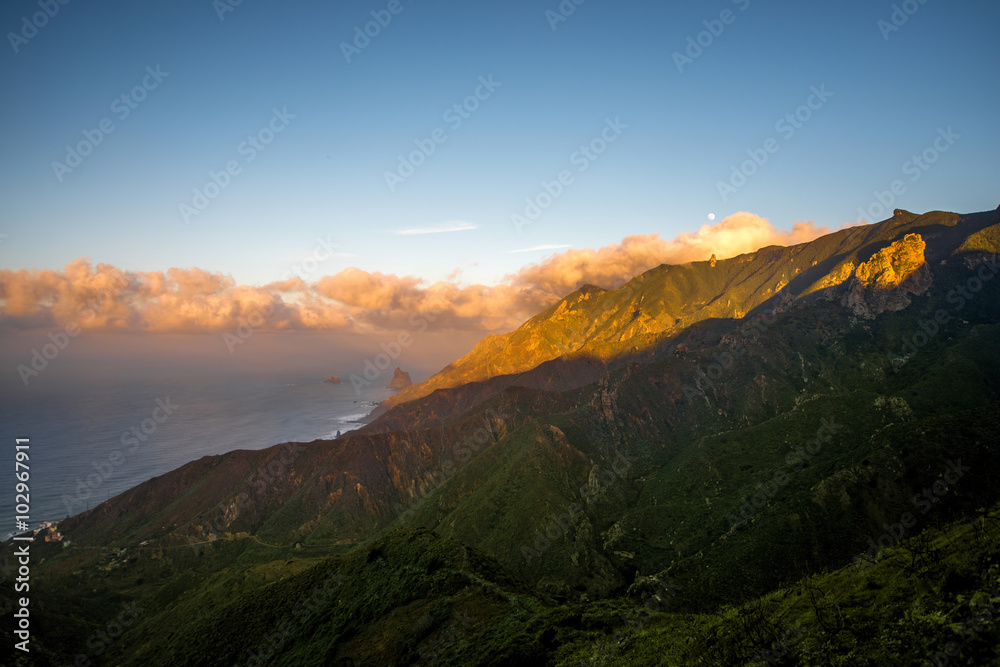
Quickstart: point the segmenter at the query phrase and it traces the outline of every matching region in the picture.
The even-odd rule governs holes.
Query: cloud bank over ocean
[[[229,331],[250,321],[261,331],[344,331],[367,333],[404,329],[415,314],[435,314],[430,326],[433,330],[497,331],[511,328],[587,283],[611,289],[640,273],[665,263],[676,264],[707,259],[713,254],[720,259],[754,251],[768,245],[792,245],[809,241],[831,231],[810,222],[796,223],[791,231],[777,230],[767,219],[743,211],[667,241],[656,234],[627,236],[618,243],[595,249],[569,249],[508,275],[497,285],[464,285],[450,280],[428,284],[419,277],[371,272],[352,267],[310,283],[298,277],[259,286],[237,285],[230,276],[200,268],[170,268],[165,271],[135,272],[80,257],[61,270],[0,270],[0,330],[35,330],[72,325],[82,330],[191,333]]]

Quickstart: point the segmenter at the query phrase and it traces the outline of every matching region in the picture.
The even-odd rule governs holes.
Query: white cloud
[[[465,231],[477,229],[479,225],[463,221],[449,221],[432,227],[414,228],[401,230],[394,232],[398,235],[419,235]]]

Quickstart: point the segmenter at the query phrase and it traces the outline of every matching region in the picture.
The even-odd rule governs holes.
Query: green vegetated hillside
[[[771,248],[715,264],[655,268],[618,291],[585,290],[556,307],[510,336],[566,336],[587,329],[574,353],[513,375],[488,377],[505,366],[498,360],[480,383],[440,389],[394,407],[361,433],[347,438],[202,459],[60,524],[75,545],[38,544],[33,596],[39,651],[33,664],[67,664],[78,655],[115,664],[232,664],[265,654],[249,664],[767,664],[920,665],[955,641],[949,664],[993,664],[997,627],[984,615],[998,595],[996,470],[1000,470],[1000,289],[996,214],[899,214],[883,224],[843,231],[794,248]],[[142,609],[117,638],[100,636],[130,603]],[[596,305],[618,293],[618,310]]]
[[[1000,661],[1000,506],[979,509],[968,518],[902,538],[863,567],[853,564],[807,576],[754,598],[735,599],[706,612],[686,611],[678,597],[688,589],[680,579],[641,578],[620,595],[600,600],[556,603],[516,582],[498,563],[476,550],[424,530],[399,530],[341,556],[298,558],[284,552],[278,560],[245,548],[220,567],[223,558],[190,565],[156,586],[90,575],[84,585],[97,586],[84,607],[44,606],[36,614],[46,632],[31,658],[14,664],[69,664],[76,650],[78,664],[207,665],[613,665],[925,665],[933,656],[948,657],[948,664],[987,665]],[[129,564],[130,576],[153,573],[154,564],[141,557]],[[125,609],[128,623],[115,625]],[[122,603],[122,593],[136,601]]]
[[[876,250],[913,232],[932,240],[928,261],[935,262],[948,256],[971,235],[994,223],[995,211],[973,217],[935,211],[921,216],[897,209],[893,218],[880,224],[845,229],[804,244],[788,247],[772,246],[730,259],[661,266],[636,277],[618,289],[608,291],[589,284],[536,316],[515,331],[486,338],[470,352],[424,382],[411,386],[386,402],[394,406],[432,394],[435,390],[490,380],[498,376],[523,374],[549,361],[566,357],[584,357],[608,362],[649,349],[666,336],[679,334],[694,324],[715,318],[742,318],[780,292],[798,296],[834,285],[849,277],[845,271],[867,261]],[[572,378],[563,378],[563,385],[572,384]],[[518,384],[525,384],[525,378],[518,376]],[[589,374],[580,379],[590,382]]]

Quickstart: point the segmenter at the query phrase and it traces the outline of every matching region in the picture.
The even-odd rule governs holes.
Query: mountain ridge
[[[636,276],[612,291],[594,286],[582,287],[532,318],[513,332],[486,337],[469,353],[423,381],[386,400],[371,417],[378,418],[394,407],[431,394],[436,390],[485,381],[498,376],[517,376],[525,382],[524,374],[547,362],[581,355],[603,366],[594,373],[606,371],[617,357],[629,357],[619,345],[628,339],[636,352],[647,349],[705,319],[740,319],[783,290],[797,299],[837,285],[852,276],[856,268],[918,228],[945,241],[934,245],[929,263],[947,257],[967,235],[958,226],[981,229],[990,226],[992,212],[965,215],[936,211],[920,215],[898,209],[892,218],[873,225],[850,227],[795,246],[767,246],[732,258],[675,265],[663,264]],[[552,388],[572,388],[573,383],[555,383]],[[667,298],[646,298],[650,294],[668,294]],[[593,308],[580,308],[596,300]],[[941,244],[952,249],[938,251]],[[597,379],[590,373],[583,380]],[[720,285],[719,277],[729,279]],[[726,304],[720,301],[728,293]]]
[[[218,533],[253,532],[278,519],[265,519],[273,512],[287,513],[291,503],[307,511],[301,528],[286,534],[286,538],[332,521],[331,527],[340,539],[357,539],[373,526],[372,517],[394,518],[393,505],[408,506],[413,497],[421,498],[439,485],[434,477],[448,477],[471,457],[467,443],[478,433],[487,439],[475,451],[496,443],[532,421],[531,413],[516,404],[533,391],[532,410],[552,410],[567,400],[552,392],[576,391],[617,368],[676,357],[679,342],[670,338],[655,340],[639,354],[623,357],[618,364],[578,353],[546,362],[534,372],[494,377],[480,383],[437,391],[429,396],[397,406],[358,433],[339,439],[265,450],[261,453],[240,452],[204,459],[181,468],[165,490],[173,500],[164,506],[172,510],[163,519],[171,526],[173,517],[201,517],[189,523],[187,538],[205,538]],[[110,506],[103,505],[69,521],[69,526],[103,525],[109,517],[140,516],[128,508],[145,505],[140,498],[148,482],[120,496],[121,510],[107,516]],[[703,345],[731,333],[740,320],[732,318],[716,326],[721,318],[707,318],[688,328],[708,332]],[[555,318],[609,292],[598,288],[547,309],[542,313]],[[572,367],[565,380],[518,391],[520,398],[504,401],[500,395],[515,388],[520,381],[556,377],[560,367]],[[633,279],[649,283],[677,271],[674,267],[660,268]],[[338,501],[351,508],[345,516],[333,519],[323,518]],[[770,257],[775,253],[803,254],[804,248],[773,248],[752,254]],[[279,483],[268,483],[267,469],[280,470]],[[145,540],[166,535],[148,528],[140,534]],[[864,297],[847,289],[855,308]],[[477,416],[462,423],[458,415],[479,411]],[[750,263],[751,259],[720,260],[716,269],[727,262]],[[644,295],[639,287],[619,293]],[[873,230],[862,230],[867,246]],[[212,506],[213,510],[196,512],[189,508]],[[858,230],[845,230],[840,236],[859,235]],[[879,250],[861,251],[870,260]],[[774,301],[776,292],[767,288],[766,296]],[[838,266],[849,260],[832,255]],[[317,477],[316,470],[337,470]],[[192,498],[180,503],[182,490]],[[806,297],[821,298],[823,294],[808,292]],[[307,453],[289,455],[288,448]],[[223,460],[235,464],[220,467]],[[575,318],[585,317],[578,309]],[[674,387],[683,396],[682,386]],[[266,488],[266,497],[257,492]]]
[[[565,664],[564,645],[594,652],[622,620],[627,599],[657,600],[656,623],[696,625],[704,657],[714,655],[716,630],[748,660],[768,643],[738,639],[738,629],[767,617],[776,591],[806,590],[819,572],[847,569],[909,507],[912,494],[935,486],[950,460],[970,469],[917,524],[927,532],[1000,503],[990,472],[1000,466],[1000,302],[995,291],[1000,247],[1000,213],[899,215],[880,226],[846,229],[802,246],[763,248],[752,255],[676,267],[665,265],[631,279],[628,290],[589,289],[547,309],[520,336],[538,336],[542,357],[577,326],[584,344],[525,370],[435,391],[393,406],[367,427],[337,439],[203,457],[59,524],[72,547],[45,546],[41,589],[66,591],[75,605],[96,596],[108,609],[119,599],[138,600],[153,609],[142,628],[168,623],[206,637],[231,637],[234,627],[217,614],[233,600],[255,624],[281,622],[262,612],[274,599],[290,606],[305,588],[281,583],[325,558],[344,558],[361,578],[350,589],[363,606],[337,598],[314,624],[337,618],[334,630],[302,630],[284,660],[311,655],[313,660],[410,664],[430,628],[457,627],[449,612],[494,599],[484,632],[493,638],[516,626],[517,639],[493,656],[455,640],[474,664],[503,664],[532,646],[540,664]],[[191,655],[190,649],[168,637],[157,641],[165,658]],[[120,661],[134,665],[150,655],[141,639]],[[800,651],[820,651],[824,626],[802,641]],[[541,620],[537,635],[519,625],[525,614]],[[731,604],[741,609],[735,616],[712,617]],[[45,629],[51,637],[78,631],[73,627]],[[694,302],[676,306],[687,288]],[[633,642],[650,634],[625,630]],[[471,552],[482,566],[464,565]]]

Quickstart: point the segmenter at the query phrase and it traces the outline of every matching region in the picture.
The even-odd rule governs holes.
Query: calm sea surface
[[[14,438],[30,438],[30,526],[79,513],[144,481],[202,457],[240,449],[260,449],[288,441],[309,442],[361,427],[360,420],[396,391],[376,386],[357,394],[349,382],[336,385],[311,377],[266,378],[191,382],[179,381],[140,381],[53,390],[43,395],[19,393],[0,397],[0,423],[9,457],[6,466],[13,467]],[[13,474],[0,495],[0,537],[14,530],[15,503]]]

